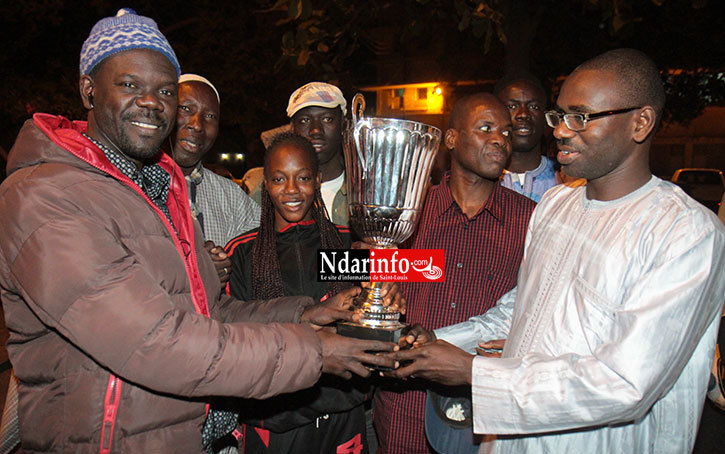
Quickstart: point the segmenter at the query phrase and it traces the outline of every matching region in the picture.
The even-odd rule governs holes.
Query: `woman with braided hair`
[[[335,226],[328,218],[320,191],[320,174],[315,150],[307,139],[292,133],[282,133],[269,146],[265,157],[261,223],[259,228],[241,235],[230,241],[226,248],[234,267],[226,291],[237,298],[253,300],[291,295],[306,295],[322,301],[353,284],[343,282],[317,282],[317,250],[349,248],[352,244],[348,227]],[[324,375],[315,387],[262,401],[250,400],[236,401],[231,409],[239,414],[239,425],[234,435],[239,438],[240,452],[249,453],[367,453],[364,409],[362,404],[369,396],[371,387],[362,381],[345,381],[332,376]],[[212,410],[209,421],[214,419],[216,412]]]
[[[232,296],[238,291],[257,299],[303,294],[319,299],[326,295],[332,295],[352,285],[344,282],[318,283],[316,277],[317,249],[338,249],[350,247],[350,232],[347,227],[334,225],[328,218],[320,190],[321,182],[316,153],[311,143],[302,136],[292,133],[283,133],[276,137],[265,156],[264,179],[262,195],[262,214],[260,228],[242,235],[229,242],[226,253],[231,254],[237,246],[253,240],[251,255],[251,289],[245,288],[250,282],[245,273],[238,273],[233,283],[228,284]],[[284,249],[275,254],[268,253],[278,247],[278,242],[290,229],[295,230],[295,244],[303,248],[308,244],[312,246],[311,252]],[[282,279],[281,262],[295,271]],[[308,230],[312,237],[319,240],[310,242],[304,241]]]

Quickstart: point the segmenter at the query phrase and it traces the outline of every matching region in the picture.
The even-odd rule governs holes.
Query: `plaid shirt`
[[[419,226],[410,246],[416,249],[445,249],[445,283],[416,282],[400,284],[407,301],[407,322],[433,329],[465,321],[473,316],[482,314],[495,305],[499,298],[515,286],[522,257],[527,226],[535,203],[529,199],[497,184],[479,212],[469,219],[455,201],[448,185],[450,178],[448,173],[443,182],[429,191]],[[405,382],[392,382],[376,391],[374,406],[375,425],[384,453],[389,454],[429,453],[424,430],[425,383],[409,380]]]
[[[232,181],[205,168],[199,164],[192,174],[196,174],[197,186],[196,201],[194,205],[195,211],[203,215],[203,231],[205,239],[213,241],[217,245],[224,246],[235,237],[259,226],[261,213],[261,209],[244,191],[241,187]]]

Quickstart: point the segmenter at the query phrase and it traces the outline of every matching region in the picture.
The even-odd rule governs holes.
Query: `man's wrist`
[[[295,320],[299,323],[309,323],[311,318],[309,314],[309,309],[317,304],[312,298],[308,297],[301,297],[301,298],[296,314]]]
[[[303,308],[302,306],[302,311],[299,319],[300,323],[309,323],[310,320],[309,311],[308,309],[312,306],[304,306]]]

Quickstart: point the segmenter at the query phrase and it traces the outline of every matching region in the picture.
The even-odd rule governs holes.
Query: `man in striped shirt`
[[[220,117],[220,99],[217,89],[207,78],[194,74],[184,74],[179,78],[178,105],[175,130],[170,139],[171,147],[170,154],[185,176],[188,187],[192,212],[199,222],[207,242],[205,246],[210,253],[222,283],[226,283],[229,279],[231,271],[231,264],[223,250],[226,243],[239,234],[258,227],[261,211],[259,206],[235,183],[205,168],[202,164],[203,159],[215,143],[219,131]]]
[[[417,249],[445,249],[445,283],[402,283],[401,289],[407,301],[407,323],[436,328],[460,322],[485,312],[493,306],[499,298],[515,286],[523,250],[526,229],[535,202],[502,186],[497,182],[511,154],[512,122],[506,107],[492,94],[479,93],[461,99],[455,104],[451,113],[449,129],[445,132],[444,141],[451,154],[451,170],[439,185],[430,188],[418,228],[408,246]],[[375,424],[383,451],[388,454],[402,453],[406,454],[431,452],[426,440],[424,426],[425,383],[411,379],[381,387],[375,395]]]

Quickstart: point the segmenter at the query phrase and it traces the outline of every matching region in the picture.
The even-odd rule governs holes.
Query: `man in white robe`
[[[479,451],[504,453],[575,452],[682,453],[692,451],[707,387],[722,304],[725,299],[725,230],[716,217],[677,187],[650,174],[649,148],[664,105],[664,93],[656,65],[641,52],[622,48],[601,55],[579,66],[564,82],[555,108],[545,115],[558,141],[558,159],[568,175],[588,179],[585,187],[558,186],[545,194],[530,220],[518,285],[487,313],[463,323],[429,332],[417,326],[407,340],[416,348],[394,354],[398,360],[415,360],[393,374],[401,378],[412,375],[449,385],[472,384],[474,433],[489,435]],[[480,342],[507,338],[500,358],[473,354]]]

